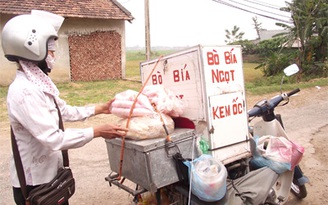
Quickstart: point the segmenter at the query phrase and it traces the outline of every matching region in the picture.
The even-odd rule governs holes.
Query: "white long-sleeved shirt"
[[[15,79],[9,88],[7,98],[7,105],[9,118],[16,140],[20,154],[26,178],[26,184],[32,186],[46,183],[52,180],[56,174],[58,169],[63,163],[61,150],[80,147],[91,141],[93,137],[93,128],[77,129],[65,129],[65,132],[59,129],[59,119],[57,110],[54,101],[54,97],[42,91],[34,84],[28,81],[24,72],[18,70]],[[85,107],[75,107],[67,105],[65,101],[56,96],[56,101],[61,112],[63,121],[74,121],[83,120],[95,114],[95,106]],[[12,156],[10,164],[11,183],[15,188],[20,186],[14,161]]]

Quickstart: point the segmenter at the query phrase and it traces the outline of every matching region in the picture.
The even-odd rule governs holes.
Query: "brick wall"
[[[70,58],[71,76],[71,81],[91,81],[102,80],[115,79],[122,78],[121,61],[121,35],[114,31],[107,31],[105,32],[94,32],[87,35],[72,35],[68,37]]]

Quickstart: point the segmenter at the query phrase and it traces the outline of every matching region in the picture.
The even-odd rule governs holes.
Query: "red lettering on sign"
[[[154,74],[151,76],[152,82],[153,85],[162,84],[163,82],[162,76],[160,72],[157,72],[157,74]]]
[[[235,79],[234,74],[235,70],[224,71],[216,69],[212,69],[212,83],[227,82],[234,81]]]
[[[230,105],[220,106],[213,106],[212,109],[212,116],[213,120],[220,119],[228,117],[232,115],[238,115],[243,113],[243,104],[241,103],[234,103]]]
[[[177,70],[173,70],[173,81],[175,82],[186,81],[190,80],[190,75],[188,70],[184,68],[186,68],[186,65],[183,69]]]
[[[241,103],[237,103],[239,104],[233,104],[233,115],[235,115],[242,114],[243,110],[242,107],[243,107]]]
[[[229,51],[224,52],[225,63],[228,64],[233,64],[237,63],[237,59],[235,54],[232,53],[233,49],[229,52]]]
[[[173,73],[173,81],[175,82],[179,82],[180,78],[179,77],[179,71],[178,70],[174,70]]]
[[[230,106],[214,106],[216,107],[212,107],[212,112],[213,120],[218,119],[224,118],[231,115]]]
[[[219,65],[220,61],[219,63],[219,55],[218,55],[216,50],[213,49],[213,52],[207,52],[207,64],[210,65]]]

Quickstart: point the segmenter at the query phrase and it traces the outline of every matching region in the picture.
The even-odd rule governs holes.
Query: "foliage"
[[[266,40],[264,40],[258,43],[257,48],[256,47],[257,51],[255,51],[261,55],[259,56],[266,57],[264,56],[269,56],[274,53],[276,52],[280,52],[282,49],[282,45],[284,41],[284,37],[274,37],[274,38]]]
[[[264,74],[264,76],[268,76],[266,77],[278,75],[282,73],[283,69],[290,65],[294,63],[293,61],[294,58],[293,53],[285,53],[285,54],[281,52],[273,52],[266,60],[265,62],[261,64],[257,67],[255,69],[261,68]]]
[[[226,35],[227,40],[224,41],[229,44],[230,43],[231,43],[242,40],[244,34],[245,34],[244,32],[240,32],[239,30],[240,28],[235,25],[231,31],[230,32],[227,28],[225,31],[226,33],[225,37]]]
[[[292,49],[285,48],[284,49],[283,44],[285,41],[285,37],[274,37],[274,38],[267,40],[261,41],[257,46],[257,50],[256,50],[261,57],[266,57],[266,60],[257,67],[254,69],[258,69],[260,68],[263,72],[265,77],[266,76],[273,76],[282,73],[282,70],[286,67],[291,64],[296,63],[295,60],[297,53],[297,51]]]
[[[297,63],[300,67],[302,71],[305,75],[313,75],[311,76],[319,75],[323,75],[327,76],[327,72],[323,68],[325,67],[318,67],[318,62],[324,63],[327,59],[327,48],[328,37],[327,33],[328,27],[328,5],[326,1],[320,0],[295,0],[291,3],[288,3],[288,7],[283,9],[291,12],[294,26],[289,26],[281,24],[279,25],[289,29],[289,33],[287,41],[288,45],[292,45],[295,41],[299,43],[297,60]]]
[[[254,54],[258,53],[257,49],[257,45],[256,45],[250,41],[248,40],[240,40],[229,44],[230,45],[240,45],[242,48],[242,53],[246,55]]]
[[[263,25],[259,22],[258,21],[257,16],[253,17],[252,19],[254,23],[253,26],[254,24],[254,30],[255,28],[258,38],[256,39],[260,39],[260,32],[262,28],[261,25]]]
[[[293,26],[280,23],[276,24],[285,29],[285,31],[269,40],[262,41],[255,47],[254,51],[261,56],[267,59],[257,67],[262,69],[265,76],[275,75],[281,72],[281,69],[292,63],[296,63],[300,67],[302,78],[315,77],[328,77],[327,47],[328,37],[327,33],[328,27],[328,4],[322,0],[295,0],[291,3],[288,3],[288,7],[281,9],[285,11],[291,12],[293,22]]]

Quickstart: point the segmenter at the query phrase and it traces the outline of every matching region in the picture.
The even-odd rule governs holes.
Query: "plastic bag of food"
[[[266,166],[270,168],[277,173],[280,174],[288,170],[293,170],[294,168],[300,161],[304,152],[304,148],[301,146],[283,137],[277,137],[268,135],[260,137],[256,136],[250,140],[251,144],[251,149],[253,157],[251,164],[257,168]]]
[[[126,91],[116,94],[114,99],[115,99],[113,103],[112,104],[111,113],[119,117],[124,118],[128,118],[130,114],[131,110],[132,105],[135,103],[132,113],[131,117],[151,115],[155,113],[155,112],[149,100],[146,95],[140,94],[138,97],[138,92],[131,90],[126,90]],[[136,102],[134,102],[136,98],[138,98]]]
[[[270,136],[268,140],[268,144],[264,153],[263,156],[274,161],[286,163],[289,163],[291,166],[290,170],[293,170],[294,168],[300,161],[304,152],[304,148],[301,146],[284,137],[278,137]]]
[[[167,137],[167,135],[163,126],[163,122],[161,121],[160,114],[158,113],[153,113],[155,114],[138,117],[132,117],[130,120],[128,128],[129,131],[127,133],[126,138],[135,140],[139,140],[157,138],[163,138]],[[163,114],[161,114],[163,120],[167,129],[168,133],[171,134],[174,130],[174,122],[170,116]],[[127,122],[128,118],[123,118],[118,121],[118,122],[122,127],[126,127]]]
[[[131,110],[132,106],[134,105],[131,117],[150,115],[157,111],[168,115],[172,117],[178,117],[182,115],[183,111],[183,104],[182,100],[178,99],[175,94],[171,91],[159,85],[151,85],[145,87],[140,95],[138,95],[138,92],[131,90],[127,90],[123,92],[116,94],[114,100],[112,104],[112,108],[111,113],[115,115],[120,117],[125,118],[129,117]],[[133,101],[137,98],[136,102]]]
[[[182,115],[183,111],[183,103],[173,92],[168,89],[167,89],[160,85],[149,85],[144,88],[142,92],[145,96],[147,96],[150,102],[155,104],[158,111],[162,113],[166,114],[172,117],[178,117]]]

